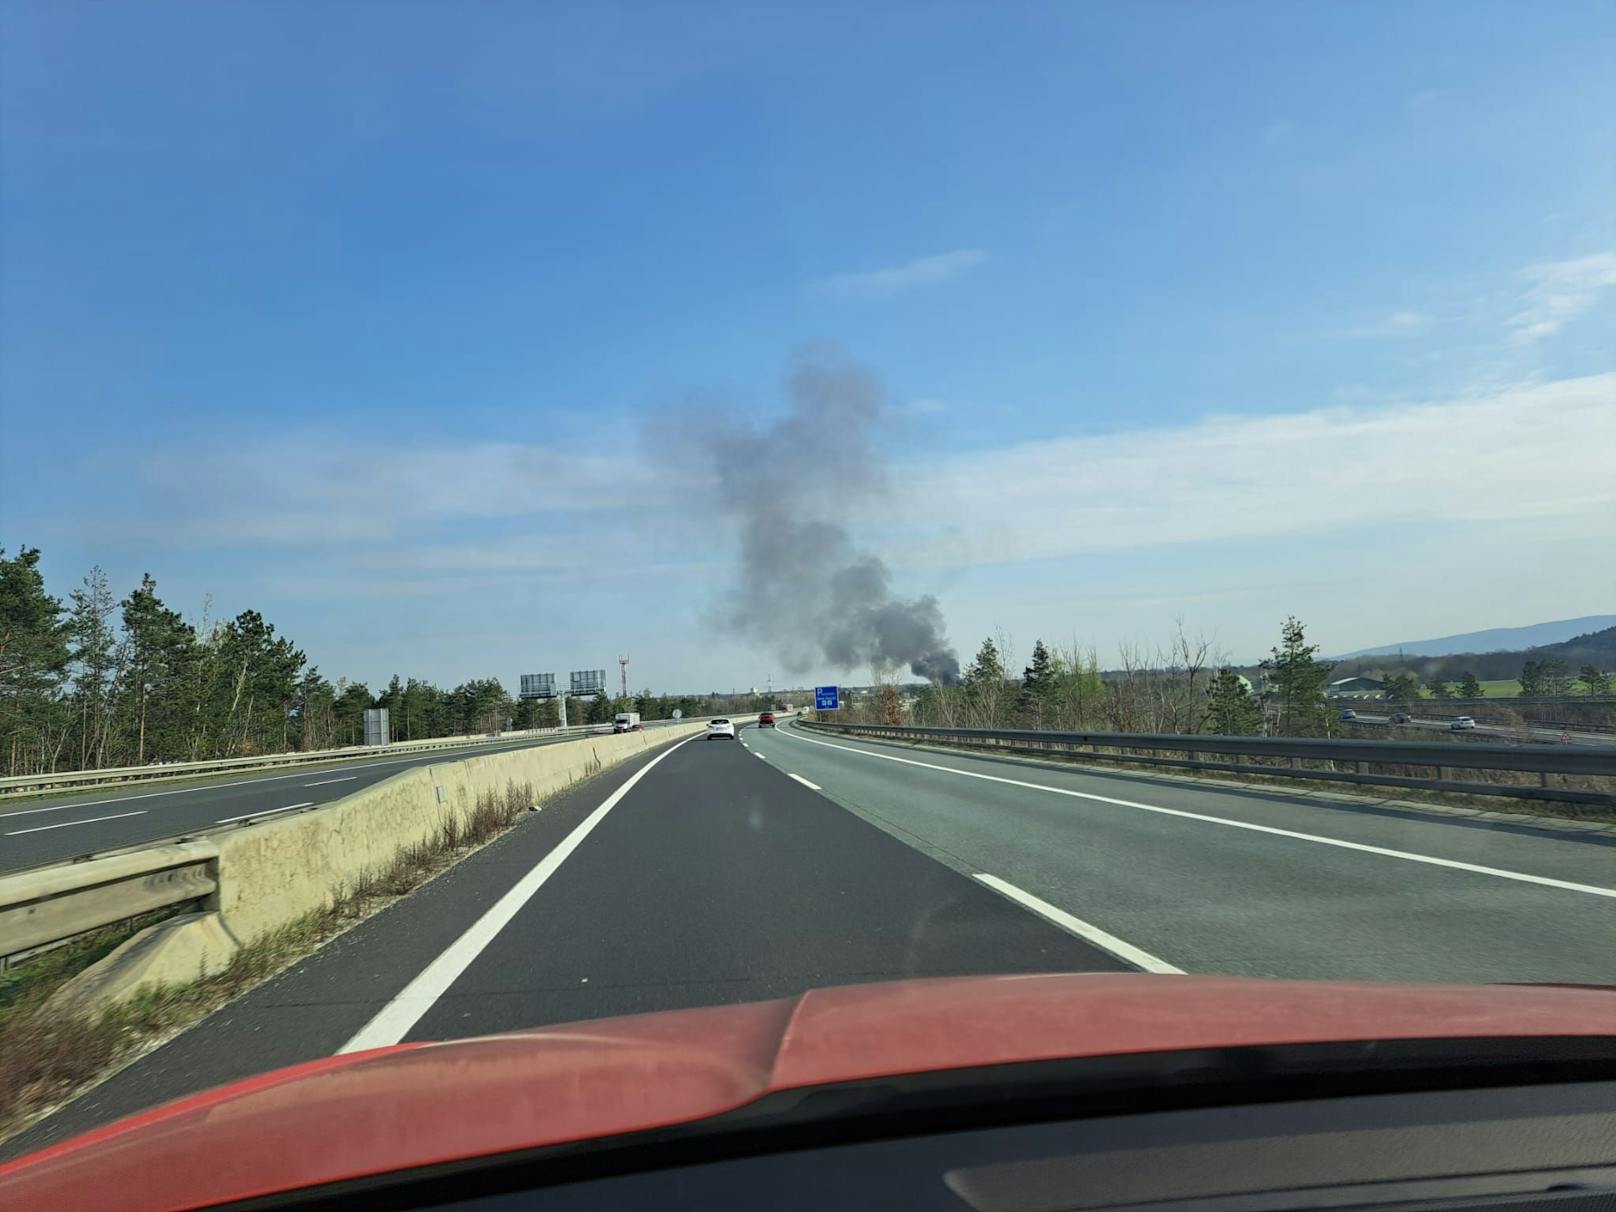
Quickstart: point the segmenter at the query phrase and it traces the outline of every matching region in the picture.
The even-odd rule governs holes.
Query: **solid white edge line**
[[[328,785],[350,781],[355,781],[359,776],[351,775],[342,778],[330,779],[304,784],[305,787],[312,787]]]
[[[118,819],[146,814],[145,810],[104,816],[77,821],[65,822],[50,825],[38,826],[16,831],[8,832],[4,836],[18,836],[26,834]]]
[[[1115,957],[1151,973],[1184,975],[1183,970],[1144,951],[1092,924],[1084,921],[1029,893],[991,874],[975,873],[973,878],[1058,926],[1094,945]]]
[[[818,740],[788,732],[796,740],[856,754],[966,777],[1081,799],[1355,851],[1606,898],[1616,899],[1616,888],[1595,886],[1349,841],[1178,809],[1164,807],[945,766]]]
[[[313,806],[313,802],[304,802],[296,804],[241,815],[222,819],[215,822],[221,824],[253,819],[275,814]]]
[[[814,791],[822,791],[821,787],[813,783],[801,776],[791,772],[786,772],[790,778]]]
[[[606,816],[651,769],[695,737],[675,743],[633,774],[461,935],[419,973],[364,1026],[337,1051],[340,1055],[399,1043]]]

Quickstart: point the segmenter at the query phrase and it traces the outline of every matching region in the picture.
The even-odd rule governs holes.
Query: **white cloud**
[[[917,287],[945,282],[981,265],[988,260],[988,253],[978,249],[962,249],[946,253],[917,258],[902,265],[869,271],[837,275],[814,282],[815,289],[841,297],[864,299],[884,299]]]
[[[1449,524],[1475,532],[1507,523],[1547,535],[1616,542],[1616,483],[1609,475],[1609,452],[1616,448],[1616,372],[1434,403],[1322,410],[1281,415],[1212,417],[1186,427],[1032,442],[903,467],[893,473],[914,506],[902,544],[889,552],[897,563],[933,567],[965,567],[1176,545],[1303,537],[1338,530]],[[1300,568],[1311,563],[1304,549],[1296,548]]]
[[[314,434],[265,446],[153,454],[141,461],[138,480],[113,516],[139,520],[135,541],[228,546],[320,545],[432,538],[443,528],[502,519],[596,518],[618,512],[628,498],[655,510],[670,504],[671,485],[635,459],[579,454],[541,445],[509,442],[438,443],[415,446],[373,444],[351,436]],[[119,524],[104,517],[98,521],[103,533]]]
[[[1569,260],[1538,264],[1523,272],[1529,285],[1520,299],[1520,310],[1507,321],[1515,340],[1529,342],[1554,334],[1566,323],[1594,307],[1603,291],[1616,286],[1616,251]]]

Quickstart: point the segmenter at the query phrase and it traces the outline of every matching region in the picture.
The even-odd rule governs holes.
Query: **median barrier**
[[[223,971],[236,950],[308,914],[331,906],[349,889],[388,868],[401,853],[432,841],[452,818],[463,825],[471,819],[480,796],[503,795],[511,785],[531,786],[535,804],[577,781],[645,751],[701,733],[706,725],[694,722],[639,732],[591,736],[557,744],[485,754],[412,768],[315,810],[207,832],[205,840],[154,847],[0,879],[0,921],[11,944],[13,927],[31,921],[30,944],[64,939],[161,906],[195,902],[198,911],[145,929],[58,991],[61,1001],[123,1000],[145,985],[184,982]],[[173,886],[165,898],[161,883],[166,877]]]
[[[410,769],[314,811],[215,836],[220,853],[220,876],[216,907],[234,933],[244,944],[307,912],[327,906],[338,891],[386,868],[400,852],[432,840],[448,818],[468,821],[480,795],[503,794],[510,784],[531,784],[536,803],[575,782],[649,748],[701,731],[703,725],[688,725],[647,732],[595,736],[571,742],[484,755]]]

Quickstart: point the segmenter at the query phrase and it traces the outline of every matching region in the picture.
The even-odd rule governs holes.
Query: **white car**
[[[706,735],[706,739],[710,741],[716,737],[721,737],[733,740],[737,739],[735,726],[729,719],[714,719],[709,721]]]
[[[1450,730],[1458,731],[1463,730],[1472,730],[1476,728],[1476,724],[1473,718],[1468,716],[1458,716],[1451,721],[1449,726]]]

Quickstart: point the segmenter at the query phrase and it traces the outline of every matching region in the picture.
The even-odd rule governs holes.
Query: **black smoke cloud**
[[[816,666],[907,668],[914,674],[945,685],[958,681],[959,661],[947,639],[940,605],[931,595],[906,600],[893,594],[890,572],[880,559],[859,549],[836,516],[851,502],[880,496],[887,486],[875,432],[887,402],[885,392],[872,374],[843,359],[824,355],[798,360],[787,377],[787,414],[764,428],[747,422],[746,413],[704,402],[677,441],[662,443],[657,454],[696,460],[690,471],[715,478],[718,507],[740,527],[736,581],[723,600],[726,625],[774,649],[789,671],[800,674]]]

